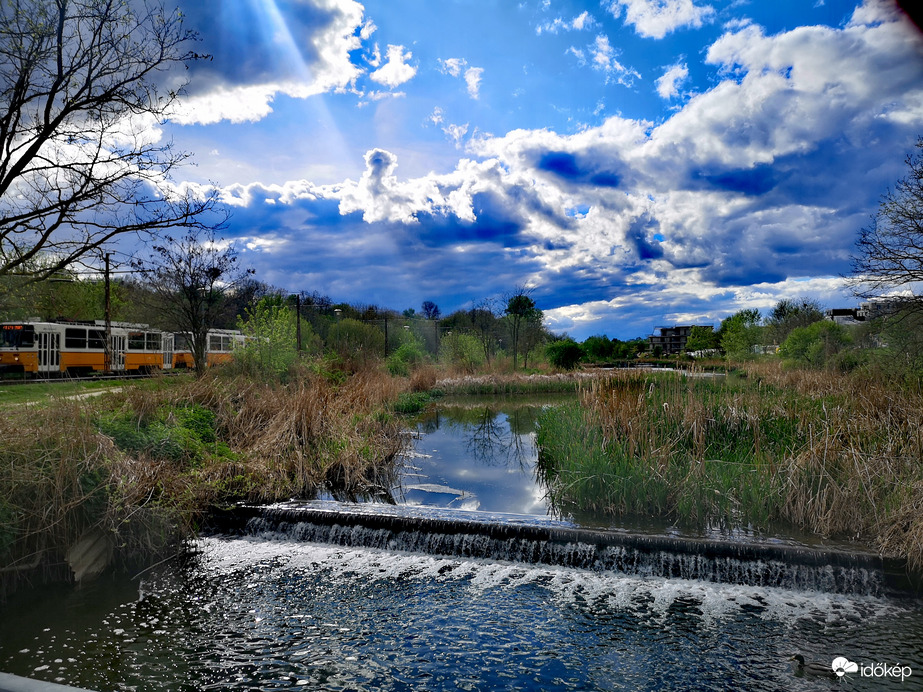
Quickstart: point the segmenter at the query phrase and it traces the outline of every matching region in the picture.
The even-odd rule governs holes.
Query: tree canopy
[[[160,141],[155,128],[170,114],[181,84],[166,85],[171,71],[197,56],[188,49],[196,35],[184,28],[181,15],[157,2],[126,2],[119,0],[5,0],[0,3],[0,274],[25,274],[40,278],[52,275],[121,234],[221,223],[211,218],[216,202],[215,197],[201,197],[172,185],[169,175],[190,156]]]

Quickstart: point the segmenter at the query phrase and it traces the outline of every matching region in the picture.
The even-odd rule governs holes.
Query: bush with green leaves
[[[237,349],[234,354],[236,366],[249,373],[275,377],[283,377],[297,360],[296,314],[276,296],[261,299],[254,307],[245,309],[245,316],[238,319],[238,327],[248,339],[244,347]],[[309,324],[302,323],[302,338],[311,341],[314,336]]]
[[[353,319],[346,318],[339,321],[330,328],[327,339],[327,347],[337,355],[345,362],[357,367],[362,367],[382,358],[384,353],[385,339],[383,331],[376,327]]]
[[[410,375],[411,371],[425,360],[426,354],[421,343],[415,339],[411,339],[400,345],[394,352],[390,354],[387,360],[387,366],[390,373],[396,376],[406,377]]]
[[[440,343],[440,352],[443,362],[466,372],[473,372],[484,363],[485,357],[483,346],[477,337],[472,334],[461,332],[452,332],[444,336]]]
[[[846,329],[842,326],[830,320],[822,320],[805,327],[793,329],[780,348],[780,353],[784,358],[816,367],[823,367],[835,356],[846,348],[853,341]]]
[[[556,368],[567,370],[573,370],[585,354],[581,346],[571,339],[564,339],[550,343],[546,347],[546,352],[550,362]]]
[[[760,312],[755,309],[746,309],[737,312],[723,321],[718,331],[717,336],[720,346],[725,352],[728,358],[737,359],[752,357],[754,346],[761,342],[762,336],[762,328],[760,324]]]

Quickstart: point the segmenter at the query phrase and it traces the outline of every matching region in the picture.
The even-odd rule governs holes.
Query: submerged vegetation
[[[867,375],[785,369],[776,361],[746,364],[737,377],[711,378],[622,371],[584,386],[577,402],[547,410],[539,420],[539,465],[548,482],[553,501],[560,509],[589,509],[612,515],[639,514],[668,517],[686,524],[722,523],[727,526],[765,528],[771,522],[786,522],[819,535],[867,540],[884,554],[907,557],[915,568],[923,567],[923,407],[919,392],[903,389]]]

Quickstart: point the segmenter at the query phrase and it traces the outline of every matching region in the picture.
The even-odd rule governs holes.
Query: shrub
[[[246,319],[241,318],[238,322],[239,329],[249,338],[245,346],[236,350],[234,356],[235,367],[242,371],[261,376],[283,377],[297,360],[296,341],[296,316],[288,307],[263,299],[252,308],[246,309]],[[302,339],[311,342],[313,335],[309,324],[302,323]]]
[[[384,350],[384,335],[381,330],[371,325],[352,319],[343,319],[332,326],[328,332],[327,347],[340,357],[343,362],[355,368],[361,368],[382,357]]]
[[[841,325],[829,320],[823,320],[807,326],[794,329],[780,347],[780,354],[786,358],[817,367],[823,366],[846,346],[851,342],[849,335]]]
[[[400,345],[394,352],[390,354],[387,360],[387,366],[390,373],[395,376],[408,377],[413,369],[425,360],[425,354],[423,350],[422,344],[415,340],[411,340]]]
[[[468,373],[473,372],[484,363],[484,351],[482,345],[474,335],[464,333],[454,332],[443,337],[440,344],[441,356],[443,361],[456,368]]]
[[[554,367],[566,370],[574,369],[585,353],[578,344],[570,339],[560,340],[547,345],[546,350],[549,360]]]

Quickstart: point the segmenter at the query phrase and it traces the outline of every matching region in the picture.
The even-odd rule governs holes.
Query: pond
[[[445,400],[417,418],[412,449],[405,452],[402,479],[394,494],[402,504],[543,516],[552,515],[553,511],[546,498],[546,490],[536,474],[537,450],[535,444],[536,421],[542,407],[566,400],[566,395],[540,397],[495,399],[472,397]]]
[[[0,612],[0,671],[99,690],[265,690],[288,689],[353,690],[735,690],[920,690],[923,673],[923,603],[915,597],[886,595],[880,590],[834,592],[817,586],[782,587],[748,581],[746,566],[738,582],[669,576],[671,556],[654,552],[631,572],[596,563],[583,566],[513,559],[515,527],[580,532],[593,518],[562,518],[549,506],[535,468],[534,424],[539,409],[559,399],[485,401],[472,399],[448,401],[417,419],[400,484],[392,492],[400,507],[312,503],[314,514],[369,514],[377,523],[431,521],[445,527],[489,521],[511,530],[492,540],[494,557],[474,552],[463,535],[448,536],[461,549],[455,554],[413,547],[434,544],[415,535],[400,541],[372,529],[267,525],[250,521],[245,530],[198,539],[195,553],[132,578],[110,577],[85,587],[44,589],[24,593]],[[822,676],[798,669],[789,659],[796,653],[822,667]],[[843,656],[857,666],[835,679],[831,662]],[[643,530],[677,536],[674,528],[646,525]]]

